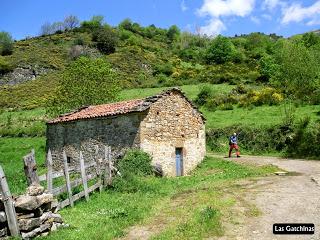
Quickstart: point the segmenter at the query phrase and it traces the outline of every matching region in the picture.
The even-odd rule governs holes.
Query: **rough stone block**
[[[22,195],[18,197],[15,202],[15,205],[17,212],[21,211],[25,211],[25,210],[29,211],[34,210],[40,206],[37,200],[37,197],[33,196],[26,195]]]
[[[30,185],[27,189],[27,194],[31,196],[37,196],[43,194],[45,190],[44,187],[38,184],[34,184]]]
[[[0,222],[6,222],[7,220],[5,212],[1,211],[3,212],[0,212]]]
[[[40,226],[40,218],[32,218],[28,219],[22,219],[18,220],[19,228],[22,231],[29,231]]]

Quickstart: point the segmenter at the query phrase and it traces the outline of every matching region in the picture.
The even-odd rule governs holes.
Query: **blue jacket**
[[[232,144],[237,144],[237,137],[232,135],[229,139],[230,140],[229,143]]]

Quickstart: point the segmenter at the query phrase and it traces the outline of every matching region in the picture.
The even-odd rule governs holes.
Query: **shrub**
[[[275,89],[270,87],[266,87],[260,90],[249,90],[246,94],[241,97],[240,96],[240,101],[239,105],[242,106],[247,106],[251,105],[260,106],[265,104],[270,105],[277,105],[281,103],[284,99],[281,93],[280,93]]]
[[[2,31],[1,33],[0,31],[0,55],[4,56],[5,55],[11,55],[13,51],[13,40],[10,34],[7,32]]]
[[[148,154],[140,150],[135,149],[129,150],[126,154],[122,159],[118,161],[117,166],[118,170],[121,174],[116,177],[113,182],[113,187],[117,190],[123,192],[149,191],[150,187],[146,182],[145,184],[143,177],[153,174],[153,168],[151,164],[152,159]]]
[[[211,64],[213,63],[222,64],[229,61],[232,57],[234,54],[235,48],[232,42],[226,37],[220,35],[213,39],[209,46],[207,50],[206,57],[206,61]]]
[[[149,154],[146,153],[141,150],[135,149],[131,150],[128,150],[124,157],[120,160],[117,166],[119,171],[122,175],[131,174],[139,176],[144,176],[151,175],[153,171],[151,163],[152,159]]]
[[[160,64],[156,65],[153,73],[155,75],[159,74],[163,74],[167,76],[170,76],[173,72],[173,67],[172,63],[168,62],[167,62],[163,64]]]
[[[4,57],[0,56],[0,74],[4,74],[13,70],[13,66],[9,63],[8,63]]]
[[[118,38],[115,32],[109,27],[105,26],[106,27],[102,28],[94,33],[93,38],[94,41],[96,41],[96,43],[98,50],[102,53],[108,54],[116,52],[115,51],[118,40]]]
[[[208,86],[207,85],[203,86],[198,94],[196,99],[195,102],[197,105],[202,106],[206,104],[209,98],[210,99],[212,97],[213,93],[212,89]]]

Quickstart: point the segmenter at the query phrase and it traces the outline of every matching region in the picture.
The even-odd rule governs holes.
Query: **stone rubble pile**
[[[48,235],[50,231],[54,231],[61,227],[67,226],[64,224],[60,214],[57,213],[58,201],[54,199],[52,194],[47,192],[43,187],[37,184],[33,184],[27,188],[26,194],[18,196],[15,200],[15,206],[18,222],[19,228],[23,239],[29,239],[38,236],[44,236]],[[0,220],[1,222],[1,215]]]

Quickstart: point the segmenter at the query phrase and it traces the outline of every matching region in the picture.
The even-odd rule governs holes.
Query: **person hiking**
[[[237,134],[235,133],[234,132],[232,136],[230,136],[229,141],[229,159],[231,156],[233,148],[234,149],[236,149],[236,156],[239,157],[240,157],[239,146],[238,148],[237,139]]]

